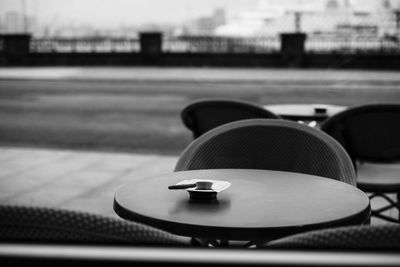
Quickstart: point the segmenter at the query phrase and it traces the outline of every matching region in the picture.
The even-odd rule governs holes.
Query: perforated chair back
[[[221,99],[201,99],[203,100],[198,100],[187,105],[181,112],[181,118],[185,126],[192,131],[194,139],[198,137],[211,129],[230,122],[247,119],[258,118],[269,118],[277,119],[281,117],[269,111],[262,107],[255,104],[239,100]]]
[[[286,237],[266,243],[265,247],[272,248],[306,249],[378,249],[400,249],[400,224],[383,224],[381,225],[375,225],[349,226],[311,231]]]
[[[336,139],[347,151],[353,161],[359,160],[364,161],[386,163],[400,161],[400,104],[373,104],[371,105],[366,105],[350,108],[335,115],[330,118],[321,125],[321,129]]]
[[[236,168],[251,169],[263,169],[296,172],[320,176],[342,181],[356,186],[356,175],[350,158],[339,143],[323,132],[313,128],[296,122],[268,119],[252,119],[234,122],[220,126],[206,133],[195,140],[183,151],[175,167],[175,171],[202,169]]]
[[[159,246],[168,245],[184,246],[190,244],[190,239],[183,237],[173,235],[158,229],[147,226],[142,224],[124,221],[113,218],[88,213],[73,211],[39,207],[11,206],[0,206],[0,241],[23,242],[56,243],[76,243],[113,244],[161,245]]]

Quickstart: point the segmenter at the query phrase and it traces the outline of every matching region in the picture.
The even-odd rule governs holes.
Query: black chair
[[[0,206],[0,242],[50,243],[73,244],[90,244],[103,245],[107,244],[130,245],[179,246],[189,246],[190,242],[189,238],[177,236],[152,227],[137,223],[124,221],[109,217],[82,212],[41,207],[11,206]]]
[[[321,249],[325,250],[329,249],[352,250],[362,250],[366,249],[375,250],[400,250],[400,224],[390,224],[353,226],[349,226],[325,229],[306,232],[271,241],[262,247],[271,248],[304,249]]]
[[[371,104],[350,108],[331,117],[321,125],[321,130],[327,133],[337,140],[346,150],[352,159],[357,172],[357,186],[362,190],[366,192],[371,193],[370,198],[381,197],[390,203],[382,208],[372,210],[372,215],[385,220],[393,222],[400,222],[400,215],[399,219],[383,214],[383,212],[395,208],[400,212],[400,168],[394,169],[392,163],[400,163],[400,104]],[[390,198],[387,194],[397,194],[397,201]]]
[[[183,151],[175,167],[175,171],[202,169],[235,168],[254,169],[264,169],[297,172],[325,177],[345,182],[356,186],[356,175],[350,158],[340,144],[335,140],[321,131],[299,123],[284,120],[266,119],[251,119],[228,123],[218,127],[206,133],[195,140]]]
[[[279,119],[280,117],[258,105],[240,100],[228,99],[200,99],[202,100],[197,100],[187,105],[181,112],[181,118],[185,126],[192,131],[194,139],[198,137],[211,129],[226,123],[245,119],[260,118]]]

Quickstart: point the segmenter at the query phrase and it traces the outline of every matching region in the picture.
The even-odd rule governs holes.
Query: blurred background
[[[346,107],[371,103],[400,103],[400,0],[100,0],[0,0],[0,202],[63,207],[115,215],[112,209],[112,201],[116,188],[124,182],[154,174],[172,171],[178,156],[193,139],[191,131],[184,126],[180,117],[182,109],[192,101],[210,97],[242,99],[262,106],[281,104],[328,104]]]
[[[202,1],[188,0],[105,0],[101,1],[91,0],[0,0],[0,34],[28,33],[38,40],[31,49],[39,51],[136,51],[140,48],[132,39],[138,38],[141,31],[161,32],[164,38],[163,51],[199,51],[201,47],[190,44],[196,40],[178,39],[184,36],[201,36],[227,38],[247,38],[247,40],[240,39],[245,45],[234,44],[236,50],[243,52],[250,49],[262,52],[279,49],[279,34],[298,31],[307,34],[306,49],[317,51],[339,49],[395,49],[398,44],[400,29],[400,0],[232,0],[206,0]],[[82,42],[68,42],[68,38],[92,38],[90,46]],[[226,49],[216,44],[208,46],[207,50],[222,51]],[[53,38],[52,45],[42,43],[44,38]]]
[[[349,106],[374,102],[399,102],[400,98],[398,71],[400,67],[400,0],[137,0],[0,0],[0,144],[141,152],[178,155],[192,139],[190,131],[184,127],[180,119],[180,111],[190,101],[208,97],[237,98],[254,102],[261,105],[295,103],[317,103]]]
[[[321,35],[344,34],[347,30],[370,36],[394,36],[399,33],[399,20],[400,0],[252,0],[206,0],[202,1],[188,0],[104,0],[100,1],[92,0],[1,0],[0,5],[0,33],[17,33],[28,32],[37,37],[75,37],[82,36],[136,37],[138,32],[146,30],[161,31],[169,36],[178,36],[184,34],[192,35],[237,36],[273,36],[282,32],[297,31]]]

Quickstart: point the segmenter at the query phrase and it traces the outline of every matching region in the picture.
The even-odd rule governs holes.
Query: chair
[[[381,249],[400,249],[400,224],[389,224],[352,226],[348,226],[318,230],[293,235],[271,241],[262,247],[268,248],[277,248],[300,249],[353,249],[357,250],[364,249],[382,250]]]
[[[276,170],[302,173],[320,176],[342,181],[355,186],[356,182],[356,175],[350,158],[340,144],[328,135],[317,129],[292,121],[268,119],[252,119],[234,122],[220,126],[204,134],[190,144],[181,154],[175,167],[175,171],[202,169],[235,168]]]
[[[192,131],[194,139],[208,131],[223,124],[239,120],[255,118],[270,118],[279,119],[280,117],[262,107],[245,101],[229,99],[201,99],[193,102],[187,105],[181,112],[181,118],[185,126]]]
[[[0,241],[17,242],[58,243],[89,244],[109,244],[130,245],[134,244],[141,245],[156,245],[161,246],[165,245],[178,246],[190,245],[190,239],[184,237],[176,236],[152,227],[137,223],[129,222],[99,215],[81,212],[40,207],[12,206],[0,206]]]
[[[372,210],[372,216],[374,216],[392,222],[400,222],[400,215],[398,220],[382,213],[388,210],[395,208],[400,212],[400,167],[398,164],[396,169],[392,163],[400,163],[400,104],[371,104],[350,108],[333,116],[321,125],[321,130],[332,136],[345,148],[352,160],[357,172],[357,186],[362,190],[366,192],[371,193],[370,198],[381,197],[390,203],[382,208]],[[387,194],[397,194],[397,201],[392,200]]]

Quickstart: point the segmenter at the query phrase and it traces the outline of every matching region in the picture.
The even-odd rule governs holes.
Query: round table
[[[283,118],[294,120],[315,121],[320,122],[337,113],[343,111],[348,107],[336,105],[320,104],[277,104],[275,105],[266,105],[263,107],[274,113],[279,115]]]
[[[337,226],[368,223],[370,214],[370,203],[367,195],[355,187],[345,183],[331,179],[303,174],[278,171],[238,169],[212,169],[175,172],[139,180],[123,186],[116,192],[114,200],[114,210],[121,218],[143,223],[180,235],[205,239],[228,240],[265,241],[300,232],[316,229]],[[169,190],[168,186],[188,179],[204,179],[223,180],[232,183],[229,188],[219,193],[214,201],[200,201],[190,199],[187,190]]]

